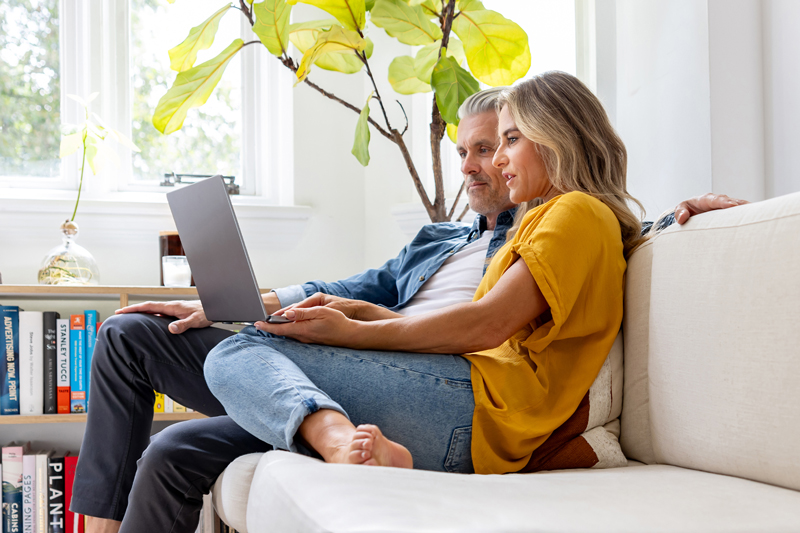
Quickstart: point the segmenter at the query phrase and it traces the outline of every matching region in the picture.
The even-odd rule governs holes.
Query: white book
[[[36,525],[34,531],[37,533],[48,533],[49,514],[48,487],[48,479],[49,457],[47,454],[36,454],[36,477],[35,481],[36,497]]]
[[[173,413],[174,411],[174,403],[172,399],[166,395],[164,395],[164,413]]]
[[[22,479],[22,500],[23,504],[22,509],[22,531],[26,533],[35,531],[36,514],[36,456],[32,455],[24,455],[22,459],[23,474]]]
[[[35,311],[19,311],[19,350],[20,358],[19,371],[20,415],[42,415],[44,408],[44,390],[43,383],[44,379],[43,318],[43,313]]]

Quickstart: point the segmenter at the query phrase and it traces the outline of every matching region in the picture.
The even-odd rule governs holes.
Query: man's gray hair
[[[458,115],[459,119],[463,119],[467,117],[476,115],[491,111],[496,111],[496,105],[499,98],[503,91],[507,90],[510,87],[493,87],[474,94],[468,97],[459,108]]]

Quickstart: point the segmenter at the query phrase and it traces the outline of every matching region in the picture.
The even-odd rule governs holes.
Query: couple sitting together
[[[621,326],[626,259],[643,239],[642,224],[628,206],[637,203],[626,191],[626,150],[598,100],[575,76],[551,71],[506,89],[491,89],[472,96],[462,105],[457,145],[471,208],[479,214],[471,228],[452,223],[429,224],[395,257],[382,266],[330,284],[318,281],[280,289],[263,296],[266,309],[295,320],[286,324],[255,323],[236,335],[211,326],[198,302],[143,303],[124,308],[104,323],[97,340],[91,373],[92,402],[73,489],[72,511],[89,516],[89,532],[195,531],[204,495],[229,463],[243,454],[280,449],[313,455],[332,462],[485,474],[534,471],[536,451],[575,413],[607,357]],[[210,417],[172,425],[149,440],[155,389]],[[743,203],[723,196],[706,195],[679,204],[674,216],[681,224],[693,214]]]

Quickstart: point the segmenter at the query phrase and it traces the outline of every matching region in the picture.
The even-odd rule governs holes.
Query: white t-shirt
[[[487,251],[493,235],[493,231],[484,231],[483,235],[478,239],[466,245],[446,260],[436,272],[424,283],[420,289],[402,309],[396,312],[406,316],[416,315],[445,307],[454,304],[472,301],[483,274]]]

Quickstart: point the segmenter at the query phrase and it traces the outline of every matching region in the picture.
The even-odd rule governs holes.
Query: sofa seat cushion
[[[253,453],[237,457],[223,472],[218,478],[211,492],[215,509],[220,518],[239,533],[248,533],[246,522],[246,514],[249,494],[253,477],[257,466],[264,453]]]
[[[747,531],[796,532],[800,521],[800,492],[742,479],[662,465],[651,465],[606,469],[567,470],[518,475],[464,475],[388,468],[328,464],[297,454],[275,451],[262,456],[252,481],[247,513],[248,533],[279,532],[477,532],[498,531],[509,532],[680,531],[684,532]]]

